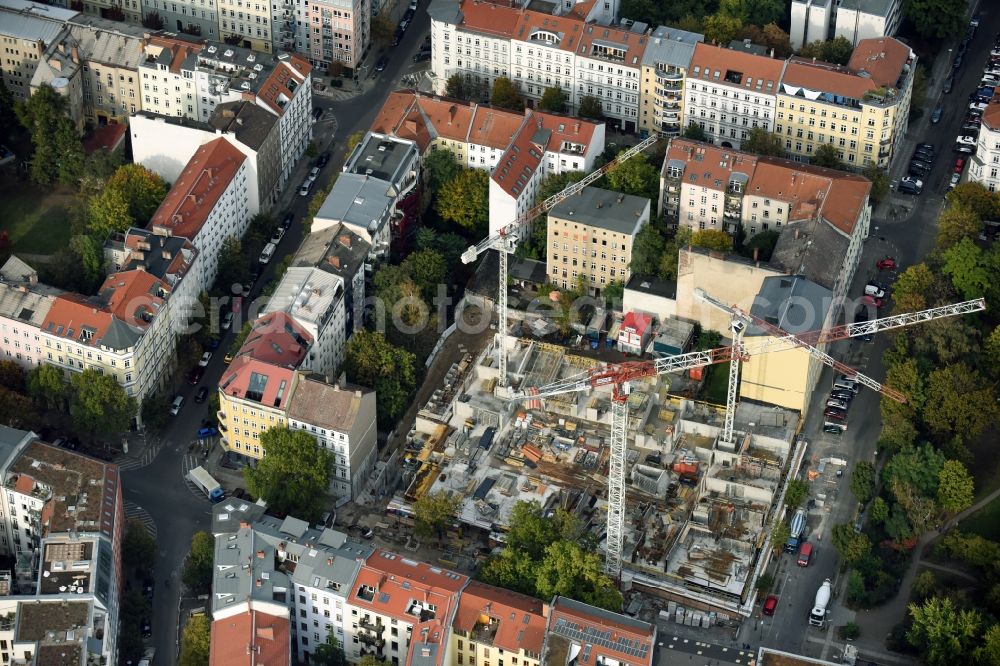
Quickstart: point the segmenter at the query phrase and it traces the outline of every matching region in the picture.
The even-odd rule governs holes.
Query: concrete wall
[[[791,10],[790,42],[794,50],[800,50],[804,44],[815,41],[827,39],[832,19],[831,0],[805,0],[804,2],[792,1]]]
[[[696,300],[693,294],[695,288],[700,288],[715,299],[734,304],[746,310],[750,309],[765,277],[782,274],[773,269],[747,262],[728,260],[721,254],[709,255],[697,250],[681,249],[679,253],[676,318],[699,323],[703,329],[716,330],[725,334],[729,331],[730,315],[712,306]]]
[[[677,300],[636,290],[625,289],[623,293],[623,312],[632,311],[655,315],[660,321],[677,317]]]
[[[783,351],[754,356],[742,364],[740,387],[740,398],[754,400],[783,407],[788,409],[804,412],[811,392],[810,377],[810,364],[811,358],[806,350],[798,349]]]

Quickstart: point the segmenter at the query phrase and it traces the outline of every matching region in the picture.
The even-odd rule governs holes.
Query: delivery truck
[[[221,501],[224,496],[224,492],[220,484],[203,467],[197,466],[189,471],[187,478],[197,487],[214,503]]]
[[[817,591],[814,602],[814,605],[809,615],[809,625],[820,627],[824,626],[832,591],[832,584],[830,579],[826,579]]]

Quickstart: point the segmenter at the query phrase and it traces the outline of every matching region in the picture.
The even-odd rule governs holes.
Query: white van
[[[174,399],[171,406],[170,410],[170,414],[174,416],[178,415],[184,401],[184,396],[177,395]]]
[[[271,259],[276,249],[276,245],[270,241],[264,248],[261,253],[258,261],[262,264],[267,264]]]
[[[851,381],[842,379],[838,379],[834,385],[834,389],[838,389],[843,390],[850,391],[856,395],[859,391],[859,384],[855,381]]]

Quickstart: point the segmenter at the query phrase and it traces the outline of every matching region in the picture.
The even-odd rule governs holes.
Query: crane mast
[[[499,395],[507,390],[507,351],[505,342],[508,310],[507,285],[509,255],[516,251],[520,233],[524,225],[568,198],[577,194],[589,185],[604,176],[607,172],[653,145],[659,140],[659,135],[655,134],[622,152],[606,164],[533,207],[477,244],[468,248],[461,256],[463,263],[472,263],[484,252],[490,249],[498,250],[499,257],[497,310],[498,314],[497,334],[495,340],[498,356],[498,380],[496,389]]]
[[[511,393],[511,400],[534,399],[610,386],[612,390],[612,426],[608,481],[607,533],[605,573],[618,580],[621,570],[621,555],[624,545],[625,482],[627,450],[628,416],[627,401],[632,382],[645,378],[726,362],[731,362],[725,422],[719,441],[732,445],[738,383],[739,363],[759,354],[802,348],[823,363],[840,371],[855,375],[860,383],[898,401],[905,401],[903,394],[859,373],[840,363],[813,345],[907,326],[927,321],[985,310],[985,299],[975,299],[960,303],[802,334],[797,336],[789,333],[733,306],[729,306],[709,296],[699,289],[694,293],[697,297],[732,314],[733,342],[730,346],[672,356],[650,361],[627,362],[593,369],[537,388],[533,387]],[[743,344],[743,334],[750,323],[768,332],[769,336],[747,344]]]

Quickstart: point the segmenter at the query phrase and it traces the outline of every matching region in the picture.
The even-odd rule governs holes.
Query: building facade
[[[334,497],[355,500],[361,496],[378,456],[377,440],[375,391],[358,387],[333,385],[307,376],[299,379],[288,407],[288,427],[292,430],[300,430],[308,433],[316,439],[318,446],[329,451],[333,459],[334,467],[331,471],[330,492]]]
[[[240,47],[262,53],[273,53],[275,37],[273,33],[271,4],[260,0],[217,0],[219,27],[219,41],[232,41]]]
[[[198,95],[192,70],[194,57],[203,47],[203,43],[171,34],[155,34],[144,45],[144,57],[139,64],[139,71],[142,82],[142,93],[141,108],[143,112],[171,116],[198,118]]]
[[[682,132],[685,126],[684,117],[685,80],[693,57],[695,45],[704,39],[702,35],[671,28],[660,27],[654,31],[644,52],[642,60],[640,98],[639,129],[649,132],[658,132],[666,136],[676,136]]]
[[[697,43],[684,85],[686,100],[684,108],[686,123],[693,122],[702,128],[713,142],[725,147],[738,148],[752,128],[761,128],[770,132],[775,128],[776,97],[784,68],[784,62],[773,58],[702,43]]]
[[[791,4],[790,27],[790,39],[792,47],[798,52],[807,43],[841,37],[846,39],[856,47],[861,40],[894,36],[902,18],[902,0],[825,0],[793,0]]]
[[[16,101],[25,101],[31,95],[31,81],[48,45],[58,41],[67,21],[78,15],[76,11],[20,0],[3,0],[0,4],[0,42],[3,48],[3,56],[0,60],[0,79]]]
[[[295,11],[295,17],[298,25],[295,31],[295,50],[306,56],[310,64],[325,70],[332,64],[337,63],[352,70],[357,68],[370,43],[371,0],[315,0],[311,2],[298,2]]]
[[[12,255],[0,270],[0,275],[3,279],[0,283],[0,352],[4,360],[11,361],[28,370],[44,362],[40,329],[56,299],[63,291],[40,283],[36,271],[16,257]]]
[[[574,289],[581,277],[585,280],[592,294],[599,296],[610,283],[624,283],[629,279],[632,247],[636,235],[650,220],[650,201],[642,197],[622,194],[594,187],[588,187],[577,194],[566,199],[553,207],[548,214],[546,254],[548,275],[551,283],[564,289]]]
[[[189,35],[196,38],[215,39],[220,39],[219,32],[220,19],[215,0],[181,0],[177,2],[170,0],[142,0],[142,6],[143,16],[148,20],[150,16],[154,14],[158,16],[163,30]]]
[[[1000,98],[994,98],[990,102],[984,112],[980,131],[976,148],[976,152],[970,162],[969,171],[969,178],[986,186],[991,192],[995,192],[1000,186]]]

